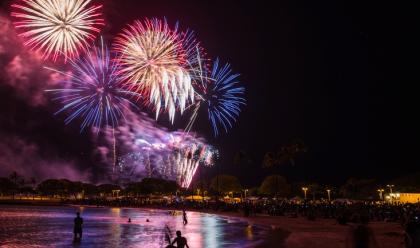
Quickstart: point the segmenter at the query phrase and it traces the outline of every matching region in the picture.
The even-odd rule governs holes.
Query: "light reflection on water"
[[[167,244],[165,240],[165,226],[168,226],[171,231],[172,238],[174,238],[176,230],[180,230],[187,239],[191,248],[234,247],[253,247],[262,237],[265,231],[262,227],[252,226],[238,220],[226,218],[215,215],[193,212],[188,212],[188,224],[184,226],[182,222],[182,214],[174,216],[163,210],[150,210],[110,208],[70,207],[44,207],[22,206],[0,206],[0,247],[94,247],[122,247],[126,248],[133,247],[149,248],[156,247],[165,247]],[[72,244],[73,220],[77,211],[81,212],[84,222],[83,238],[81,243],[77,245]],[[128,224],[128,217],[132,222]],[[146,222],[147,218],[151,222]]]

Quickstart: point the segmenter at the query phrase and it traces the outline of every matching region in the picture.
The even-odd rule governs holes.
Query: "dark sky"
[[[322,183],[341,183],[350,176],[369,178],[374,177],[382,181],[418,170],[419,138],[420,123],[417,118],[419,104],[418,89],[419,28],[415,10],[407,6],[395,6],[341,5],[311,1],[306,4],[297,4],[292,1],[280,1],[278,6],[265,1],[208,1],[152,1],[121,0],[117,1],[103,1],[107,26],[102,34],[110,41],[127,24],[144,17],[166,17],[171,24],[178,20],[181,26],[193,28],[210,58],[218,57],[231,63],[234,70],[241,73],[241,80],[246,88],[247,104],[231,132],[216,139],[212,138],[208,124],[200,120],[196,130],[202,133],[220,150],[221,158],[219,162],[223,172],[238,175],[245,185],[256,185],[267,174],[280,173],[295,181],[316,180]],[[47,110],[31,107],[12,95],[14,90],[0,85],[1,132],[12,132],[22,136],[29,136],[42,146],[53,146],[58,154],[67,158],[73,158],[83,164],[93,164],[90,153],[92,147],[86,134],[79,135],[77,127],[65,126]],[[263,155],[267,151],[273,151],[295,138],[303,139],[309,151],[298,158],[295,166],[286,165],[268,170],[261,167]],[[233,157],[237,151],[244,151],[254,162],[247,165],[233,165]],[[204,175],[214,175],[217,167],[200,172]],[[27,122],[32,122],[42,125],[35,129],[28,127]],[[7,12],[7,3],[1,9]],[[15,114],[22,111],[26,114]]]

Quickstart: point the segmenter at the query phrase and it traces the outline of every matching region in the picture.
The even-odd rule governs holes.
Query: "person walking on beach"
[[[187,245],[187,240],[186,238],[181,236],[181,231],[177,230],[179,231],[176,231],[176,234],[177,236],[171,244],[173,247],[174,243],[176,243],[176,247],[179,248],[189,248],[188,243]]]
[[[83,218],[80,217],[80,213],[78,212],[75,214],[77,215],[75,219],[74,217],[74,241],[80,241],[82,237],[82,230]]]
[[[187,216],[185,209],[183,211],[183,224],[186,225],[188,223]]]
[[[379,247],[372,229],[368,226],[368,220],[369,220],[367,216],[356,216],[356,220],[357,224],[351,227],[350,231],[347,238],[346,239],[346,248],[377,248]]]

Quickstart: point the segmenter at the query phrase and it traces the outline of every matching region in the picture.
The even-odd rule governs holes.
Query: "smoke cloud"
[[[44,157],[41,155],[42,151],[38,145],[17,136],[12,136],[5,134],[1,134],[2,138],[0,145],[0,175],[6,176],[14,171],[28,179],[28,178],[33,177],[39,180],[50,178],[66,178],[72,180],[88,181],[90,177],[90,172],[81,172],[80,169],[76,169],[76,164],[72,161],[65,161],[50,155]]]
[[[71,180],[77,180],[88,181],[91,177],[91,173],[77,165],[78,162],[61,159],[58,151],[47,137],[34,139],[31,134],[34,126],[42,126],[45,122],[40,118],[33,118],[39,111],[50,112],[54,111],[48,105],[48,95],[45,94],[45,90],[57,85],[61,76],[57,73],[48,70],[44,68],[49,63],[42,60],[41,56],[35,52],[30,51],[22,45],[22,41],[15,31],[7,14],[0,12],[0,90],[0,94],[8,94],[13,91],[15,98],[6,104],[13,106],[13,109],[3,108],[0,117],[0,176],[8,176],[13,170],[26,178],[34,177],[38,180],[50,178],[67,178]],[[28,112],[28,119],[16,119],[26,115],[17,112],[20,108]],[[53,65],[56,69],[59,65]]]
[[[0,76],[2,83],[12,87],[16,90],[17,95],[20,99],[25,100],[28,105],[35,106],[45,106],[47,103],[47,95],[45,94],[45,90],[58,84],[59,74],[48,70],[43,67],[49,63],[42,60],[41,56],[38,53],[30,51],[22,45],[22,41],[15,31],[9,18],[4,14],[0,12]]]

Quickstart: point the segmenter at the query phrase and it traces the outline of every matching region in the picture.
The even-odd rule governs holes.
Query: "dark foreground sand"
[[[265,242],[257,248],[280,248],[284,247],[289,248],[337,248],[346,247],[346,237],[349,232],[350,226],[345,226],[337,224],[335,220],[327,219],[318,219],[314,221],[310,221],[303,217],[295,218],[283,217],[261,216],[245,218],[235,214],[218,214],[232,217],[236,217],[248,222],[250,225],[254,224],[270,226],[271,230]],[[393,248],[404,247],[403,238],[403,230],[400,224],[395,223],[375,222],[371,222],[369,225],[373,230],[380,248]]]

